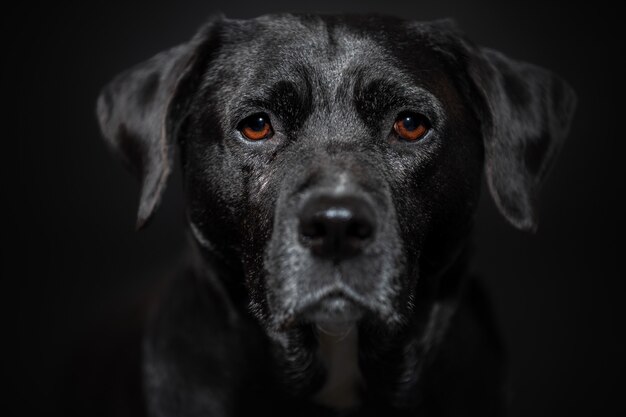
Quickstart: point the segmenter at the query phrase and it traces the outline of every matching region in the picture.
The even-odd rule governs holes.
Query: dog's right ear
[[[215,17],[205,24],[189,42],[163,52],[119,75],[103,89],[97,101],[97,116],[102,133],[107,142],[141,181],[141,189],[137,223],[138,230],[144,226],[159,204],[172,166],[174,149],[174,139],[187,112],[190,99],[198,85],[202,70],[208,63],[218,45],[218,33],[222,17]]]

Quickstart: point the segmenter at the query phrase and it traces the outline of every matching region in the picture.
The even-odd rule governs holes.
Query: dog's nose
[[[359,254],[362,250],[373,238],[376,226],[374,210],[367,200],[356,196],[332,196],[324,195],[310,198],[304,205],[299,215],[299,233],[301,243],[310,249],[314,255],[339,261]]]

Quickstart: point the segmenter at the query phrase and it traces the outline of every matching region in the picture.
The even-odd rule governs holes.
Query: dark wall
[[[617,272],[623,253],[624,180],[622,119],[623,101],[623,46],[616,41],[621,28],[614,11],[596,2],[585,7],[532,0],[516,3],[497,1],[318,1],[315,6],[303,7],[287,1],[232,1],[226,2],[79,2],[70,6],[27,7],[5,11],[3,19],[2,118],[3,180],[2,290],[6,345],[13,348],[3,359],[10,373],[10,397],[23,412],[63,410],[68,414],[102,415],[137,392],[135,362],[141,311],[151,300],[150,284],[173,269],[185,243],[179,173],[172,178],[162,206],[149,228],[137,234],[133,230],[139,186],[105,147],[95,123],[94,106],[98,91],[112,76],[170,46],[187,40],[209,14],[220,11],[231,17],[250,17],[273,11],[382,12],[419,20],[453,17],[474,41],[555,71],[571,83],[579,95],[579,105],[569,138],[540,198],[540,227],[536,236],[517,232],[505,223],[485,192],[478,215],[474,269],[484,278],[492,297],[510,357],[511,417],[615,415],[624,393],[624,275]]]

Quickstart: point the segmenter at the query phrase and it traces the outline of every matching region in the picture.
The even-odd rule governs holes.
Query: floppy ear
[[[216,17],[201,28],[191,41],[163,52],[119,75],[103,89],[97,101],[97,116],[102,133],[108,143],[127,165],[141,180],[141,189],[137,223],[138,229],[145,225],[160,202],[173,161],[174,141],[188,108],[189,101],[198,83],[201,71],[208,61],[217,43],[216,28],[220,18]]]
[[[540,185],[550,168],[569,130],[576,103],[575,94],[569,85],[549,71],[527,63],[514,61],[493,50],[473,47],[470,56],[469,75],[475,85],[482,104],[479,111],[485,148],[485,172],[490,191],[499,210],[511,224],[520,229],[534,231],[537,226],[535,201]]]

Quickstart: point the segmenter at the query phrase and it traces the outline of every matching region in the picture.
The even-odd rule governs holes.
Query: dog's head
[[[561,80],[544,69],[511,60],[494,51],[477,47],[465,39],[450,22],[418,23],[391,18],[276,15],[249,20],[213,19],[188,43],[166,51],[115,79],[103,92],[98,103],[98,116],[106,139],[138,173],[142,182],[138,224],[143,225],[157,207],[171,168],[176,142],[181,152],[189,226],[202,249],[243,274],[251,309],[264,324],[276,331],[299,322],[334,323],[366,321],[395,329],[442,291],[438,280],[462,253],[476,206],[483,171],[491,193],[501,213],[516,227],[527,230],[535,229],[534,199],[539,186],[568,130],[575,100],[572,90]]]

